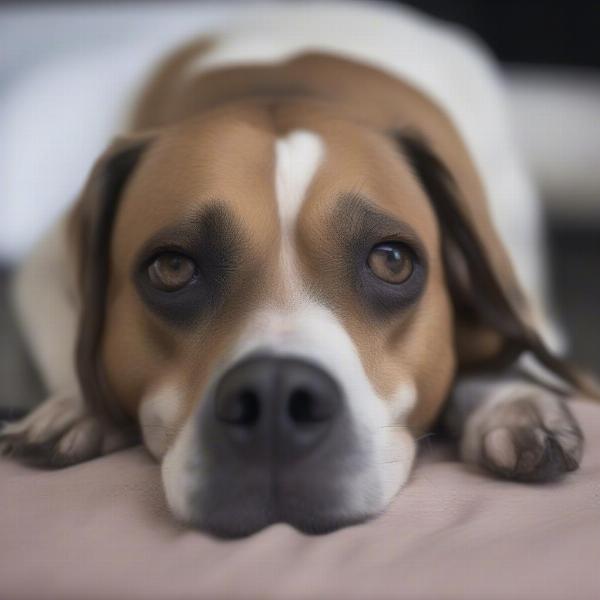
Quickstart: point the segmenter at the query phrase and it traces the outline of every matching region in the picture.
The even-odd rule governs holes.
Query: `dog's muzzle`
[[[298,357],[266,355],[254,355],[234,365],[222,375],[200,413],[198,423],[203,481],[194,496],[194,511],[198,516],[197,526],[222,536],[246,535],[274,522],[285,521],[307,532],[324,532],[364,519],[348,508],[348,484],[357,463],[364,452],[354,430],[348,404],[340,386],[324,368]]]

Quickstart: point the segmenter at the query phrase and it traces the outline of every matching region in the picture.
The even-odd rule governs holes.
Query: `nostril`
[[[258,421],[260,414],[260,404],[258,396],[253,390],[243,390],[240,395],[239,400],[238,418],[236,422],[241,425],[253,425]]]
[[[248,389],[243,389],[238,392],[217,405],[217,414],[218,418],[226,423],[243,426],[252,426],[259,420],[260,414],[260,401],[258,395],[254,390]]]
[[[303,388],[300,388],[293,391],[290,395],[288,411],[289,409],[289,414],[293,421],[300,423],[306,423],[311,422],[314,420],[312,416],[314,411],[313,403],[314,404],[312,396],[309,391]]]
[[[308,424],[323,421],[332,416],[332,402],[328,402],[327,398],[321,398],[310,390],[304,387],[299,387],[292,391],[289,397],[288,413],[292,420],[298,424]]]

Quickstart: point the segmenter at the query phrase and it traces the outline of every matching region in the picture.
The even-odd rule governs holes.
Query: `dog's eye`
[[[166,252],[157,256],[153,261],[148,268],[148,276],[152,285],[159,290],[170,292],[176,291],[184,287],[191,282],[195,275],[196,271],[196,266],[193,260],[184,255],[174,252]]]
[[[414,255],[411,249],[404,244],[397,242],[384,242],[373,247],[370,252],[368,258],[368,265],[371,271],[380,279],[388,283],[395,284],[401,284],[408,280],[412,274],[414,269]]]

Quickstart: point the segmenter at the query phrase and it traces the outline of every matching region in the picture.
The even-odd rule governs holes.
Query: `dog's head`
[[[415,438],[432,424],[448,393],[458,367],[489,364],[533,344],[516,283],[475,188],[459,189],[473,170],[463,146],[456,142],[465,170],[455,177],[425,139],[415,132],[380,130],[315,103],[304,101],[279,104],[253,103],[221,109],[150,135],[116,142],[98,162],[80,204],[82,316],[78,363],[82,388],[94,405],[138,419],[147,447],[161,462],[168,503],[178,518],[223,535],[244,535],[275,521],[286,521],[306,531],[324,531],[380,513],[408,477],[415,451]]]

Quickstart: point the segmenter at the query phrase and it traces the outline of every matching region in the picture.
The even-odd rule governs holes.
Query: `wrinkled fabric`
[[[39,471],[3,459],[0,463],[0,597],[4,600],[34,599],[39,600],[209,598],[237,599],[366,598],[455,599],[600,599],[600,406],[581,402],[572,404],[586,434],[586,453],[580,470],[554,484],[536,485],[519,484],[493,479],[456,461],[450,448],[429,438],[424,440],[419,461],[411,479],[383,516],[368,523],[322,536],[304,536],[286,525],[275,525],[244,540],[222,541],[176,525],[165,506],[158,465],[139,447],[59,471]]]

